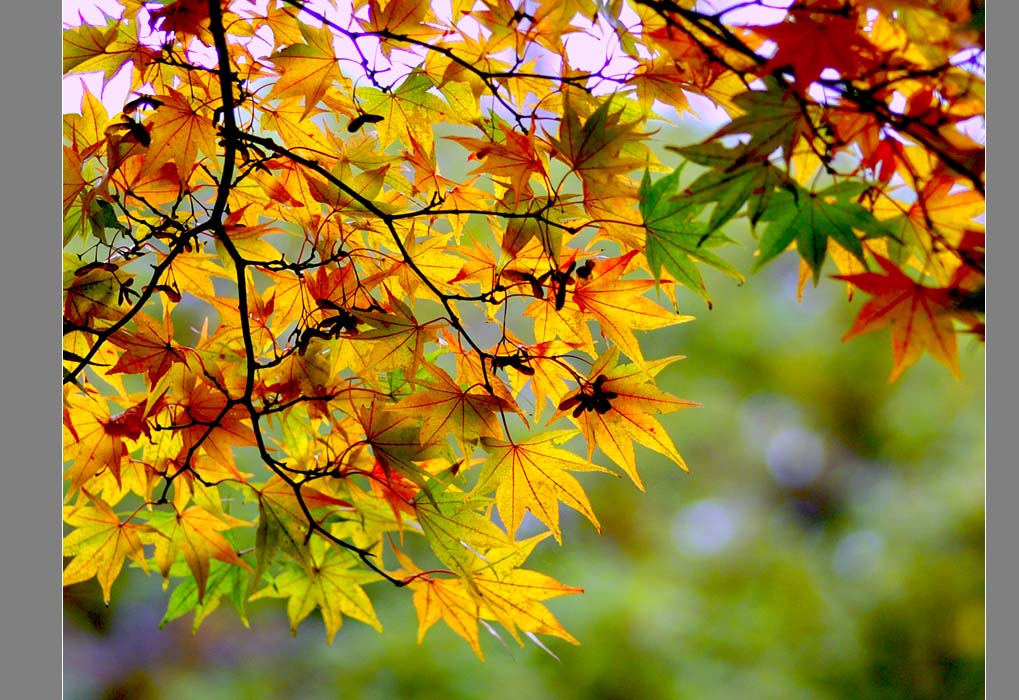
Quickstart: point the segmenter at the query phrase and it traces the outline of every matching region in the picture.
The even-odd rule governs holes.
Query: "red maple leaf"
[[[887,274],[871,272],[847,275],[837,275],[832,277],[848,282],[873,297],[864,305],[849,332],[844,336],[844,340],[892,326],[893,366],[889,381],[895,381],[904,370],[916,362],[925,349],[958,377],[959,371],[955,330],[953,326],[953,301],[949,289],[927,287],[907,276],[892,261],[875,254],[875,258]]]
[[[790,9],[786,21],[776,25],[748,27],[755,33],[776,43],[777,52],[761,69],[761,73],[770,73],[783,68],[793,68],[797,87],[804,92],[810,84],[818,80],[825,68],[835,69],[842,77],[853,77],[866,73],[878,63],[877,49],[858,31],[859,19],[848,9],[845,14],[822,6],[823,12],[800,9]]]

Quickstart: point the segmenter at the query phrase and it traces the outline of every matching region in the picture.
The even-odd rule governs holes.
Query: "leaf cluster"
[[[581,591],[525,566],[535,546],[550,534],[563,541],[562,505],[599,524],[576,472],[621,472],[642,489],[635,444],[687,466],[658,416],[697,404],[661,391],[654,378],[679,356],[649,359],[638,334],[692,319],[678,312],[677,286],[710,299],[700,268],[705,264],[741,281],[745,275],[717,251],[736,242],[720,230],[735,218],[762,227],[755,270],[794,244],[816,285],[830,257],[849,284],[873,296],[849,336],[892,325],[896,375],[925,349],[951,366],[957,331],[982,332],[982,148],[965,129],[983,110],[981,70],[956,58],[981,55],[983,37],[968,2],[883,2],[875,20],[865,19],[871,3],[823,0],[798,3],[776,25],[756,26],[682,2],[457,2],[446,10],[410,0],[367,0],[312,7],[295,0],[258,5],[240,1],[123,2],[117,17],[65,29],[64,73],[128,74],[132,97],[115,116],[88,90],[78,113],[64,116],[64,415],[67,535],[65,585],[96,576],[107,600],[126,559],[180,583],[171,596],[166,621],[194,610],[195,627],[226,598],[243,614],[247,599],[284,598],[292,629],[318,610],[330,641],[348,616],[381,630],[369,592],[380,581],[412,591],[422,635],[440,619],[483,655],[478,629],[497,623],[516,641],[547,634],[575,643],[543,601]],[[667,175],[648,138],[659,115],[689,112],[692,94],[714,100],[732,119],[702,143],[674,147],[685,163]],[[596,26],[610,33],[603,66],[578,70],[577,40]],[[701,172],[684,181],[686,161]],[[849,43],[821,41],[836,32]]]

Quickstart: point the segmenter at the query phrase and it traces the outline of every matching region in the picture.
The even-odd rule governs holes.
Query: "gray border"
[[[0,491],[0,551],[4,562],[0,595],[0,634],[3,642],[0,662],[3,696],[15,698],[59,698],[61,690],[61,581],[60,526],[61,463],[59,363],[60,331],[60,86],[60,10],[58,2],[19,2],[6,5],[0,29],[0,64],[3,68],[2,138],[0,148],[0,194],[2,205],[2,255],[0,259],[0,301],[3,305],[0,354],[3,379],[0,385],[0,468],[3,472],[3,487]]]
[[[988,82],[996,87],[989,99],[988,124],[1001,125],[993,149],[988,149],[988,213],[989,246],[988,267],[999,272],[989,274],[988,318],[994,318],[987,350],[987,400],[986,541],[987,583],[986,587],[987,699],[1014,697],[1019,684],[1019,666],[1016,662],[1016,651],[1019,647],[1019,607],[1015,603],[1015,592],[1019,586],[1017,570],[1016,533],[1019,529],[1019,512],[1014,502],[1019,492],[1019,472],[1016,461],[1019,445],[1016,421],[1019,414],[1019,374],[1014,369],[1017,330],[1015,306],[1017,276],[1009,271],[1009,265],[1019,259],[1019,237],[1016,230],[1016,183],[1019,179],[1019,147],[1009,133],[1016,125],[1014,116],[1019,107],[1016,88],[1016,70],[1007,68],[1005,53],[1011,54],[1015,66],[1017,46],[1013,34],[1019,23],[1019,5],[1005,1],[993,3],[993,22],[987,21],[988,46],[993,46],[998,58],[994,68],[988,68]]]

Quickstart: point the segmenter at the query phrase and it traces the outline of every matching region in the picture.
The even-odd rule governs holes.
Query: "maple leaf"
[[[414,0],[390,0],[384,3],[377,0],[368,0],[369,18],[360,22],[366,31],[375,33],[380,32],[385,32],[392,35],[403,35],[426,41],[436,33],[427,26],[428,19],[432,12],[430,6],[426,3],[421,3]]]
[[[146,151],[145,163],[138,177],[143,177],[159,170],[166,163],[172,161],[176,166],[179,179],[184,183],[188,180],[200,152],[211,159],[217,154],[217,134],[210,115],[201,113],[192,102],[179,92],[167,87],[165,92],[159,95],[160,104],[153,115],[145,122],[152,142]]]
[[[193,610],[195,614],[192,625],[192,633],[196,632],[203,621],[207,618],[218,608],[224,597],[228,597],[237,611],[245,627],[250,626],[244,609],[249,586],[245,583],[249,574],[241,568],[213,560],[210,564],[210,570],[203,599],[199,600],[197,583],[194,578],[185,578],[174,590],[169,599],[166,611],[158,626],[162,630],[167,624]]]
[[[467,587],[461,580],[427,577],[418,577],[408,586],[413,592],[413,599],[418,619],[418,644],[422,643],[427,632],[437,621],[442,620],[458,635],[467,641],[479,658],[484,659],[478,632],[478,605]]]
[[[77,27],[65,30],[63,37],[63,73],[87,73],[95,71],[102,71],[107,83],[129,62],[139,70],[161,56],[159,51],[138,41],[135,22],[121,22],[116,19],[108,18],[104,27],[83,24]]]
[[[679,111],[692,110],[681,90],[686,89],[710,95],[722,106],[726,106],[723,97],[710,92],[711,86],[720,81],[724,82],[726,74],[723,66],[705,49],[712,44],[711,40],[670,24],[647,32],[647,37],[662,50],[650,61],[643,64],[634,77],[640,102],[650,108],[656,98],[666,103],[673,103]]]
[[[713,141],[736,134],[749,134],[751,139],[742,150],[741,161],[763,163],[780,147],[787,162],[796,149],[797,143],[807,134],[811,133],[810,121],[811,110],[800,106],[795,100],[787,99],[785,93],[773,79],[766,79],[765,90],[750,90],[733,98],[734,104],[742,113],[716,132],[709,140]]]
[[[411,381],[420,388],[389,409],[419,417],[421,421],[421,442],[428,444],[451,435],[464,450],[467,455],[470,450],[467,446],[477,442],[480,437],[498,437],[502,435],[500,412],[517,412],[516,407],[505,400],[491,394],[479,386],[463,388],[439,367],[432,365],[426,368],[433,380],[415,379]]]
[[[402,155],[403,161],[414,169],[414,179],[413,184],[414,192],[443,191],[457,186],[457,182],[440,175],[434,146],[426,151],[416,139],[409,135],[410,144],[412,151],[404,151]]]
[[[560,305],[560,299],[567,296],[564,290],[561,297],[556,294],[559,289],[566,289],[564,281],[550,286],[547,294],[531,304],[524,311],[525,316],[534,318],[534,337],[557,339],[570,346],[581,349],[590,354],[595,354],[594,340],[586,322],[585,315],[571,299],[565,298]]]
[[[477,549],[502,548],[511,545],[512,539],[482,511],[490,504],[490,499],[455,491],[447,490],[428,499],[422,498],[415,501],[414,506],[417,521],[426,535],[432,550],[442,563],[460,573],[467,574],[478,557]]]
[[[413,71],[397,85],[385,92],[371,88],[364,88],[357,91],[364,112],[384,117],[375,126],[378,136],[378,146],[383,149],[398,140],[406,147],[413,147],[412,140],[417,142],[422,149],[431,150],[434,145],[434,131],[430,125],[448,120],[452,109],[431,91],[435,85],[422,71]]]
[[[106,186],[111,187],[129,201],[140,203],[144,202],[146,206],[156,206],[169,204],[178,201],[181,193],[182,184],[177,174],[178,170],[175,164],[166,162],[158,170],[146,169],[144,157],[129,157],[108,173],[109,178],[106,182]]]
[[[547,180],[548,176],[544,160],[539,154],[535,137],[535,126],[533,122],[529,133],[524,134],[511,130],[505,125],[499,125],[505,140],[501,143],[495,141],[464,137],[446,137],[473,151],[469,159],[484,161],[472,173],[488,173],[496,177],[503,177],[509,179],[509,189],[513,194],[515,208],[523,197],[531,198],[532,190],[529,183],[532,176]]]
[[[645,369],[635,365],[618,365],[619,350],[614,347],[596,359],[589,373],[590,379],[560,402],[557,413],[550,419],[549,424],[569,414],[572,421],[580,426],[588,445],[588,460],[592,457],[595,447],[600,449],[627,474],[638,488],[645,489],[637,471],[633,443],[637,442],[666,456],[683,469],[688,470],[685,462],[675,447],[670,436],[654,415],[699,406],[696,402],[676,398],[660,390],[647,380],[669,364],[682,358],[678,356],[648,362]]]
[[[214,284],[214,279],[232,279],[233,277],[217,260],[216,256],[206,253],[194,251],[178,254],[170,263],[167,275],[167,282],[182,292],[203,300],[210,300],[216,296]]]
[[[156,512],[149,516],[148,524],[159,537],[154,538],[156,559],[165,577],[178,554],[182,554],[197,584],[199,602],[203,601],[210,570],[210,557],[244,569],[250,572],[251,568],[238,554],[222,532],[237,527],[251,526],[249,522],[221,513],[214,513],[198,505],[193,505],[180,512]]]
[[[398,523],[402,524],[402,515],[407,514],[414,514],[414,499],[421,490],[419,486],[399,473],[386,468],[382,463],[376,460],[371,472],[371,486],[372,492],[379,495],[390,507]]]
[[[280,251],[265,239],[267,234],[274,233],[282,230],[274,223],[251,223],[251,219],[257,219],[259,215],[248,211],[249,205],[245,205],[232,211],[224,218],[223,227],[237,251],[244,259],[255,260],[278,260],[284,257]],[[221,256],[226,264],[232,264],[226,252],[221,250]]]
[[[495,620],[502,624],[519,643],[524,645],[518,633],[553,635],[574,644],[579,643],[561,625],[541,601],[563,596],[582,593],[583,589],[565,585],[549,576],[520,567],[547,533],[510,546],[480,547],[472,569],[458,573],[457,578],[446,578],[423,572],[403,553],[394,548],[397,558],[410,575],[408,586],[414,593],[414,601],[419,623],[418,638],[419,644],[429,629],[441,619],[457,634],[468,642],[480,659],[485,660],[478,635],[478,619]]]
[[[227,396],[217,387],[207,381],[193,377],[188,390],[175,400],[167,399],[173,410],[181,416],[181,427],[178,431],[183,441],[182,452],[186,453],[199,445],[203,451],[224,464],[234,464],[232,446],[253,446],[257,444],[255,436],[249,424],[250,416],[243,406],[231,405]]]
[[[526,383],[534,394],[534,413],[536,418],[542,414],[548,401],[555,406],[568,391],[567,380],[572,378],[571,367],[561,358],[577,348],[571,345],[558,340],[552,340],[528,345],[519,342],[515,342],[521,367],[526,367],[528,371],[523,371],[511,364],[507,365],[515,393],[519,395]]]
[[[149,380],[153,384],[168,371],[169,365],[182,360],[183,349],[173,341],[174,333],[169,307],[165,307],[162,323],[142,313],[134,315],[133,321],[136,331],[121,330],[111,336],[110,342],[125,350],[108,373],[139,373],[144,371]]]
[[[583,589],[565,585],[547,575],[521,567],[537,545],[547,537],[547,532],[507,547],[483,549],[466,581],[481,605],[480,617],[499,621],[522,646],[523,642],[518,633],[518,629],[530,634],[534,633],[552,635],[574,644],[580,643],[563,628],[541,601],[563,596],[582,593]]]
[[[559,501],[583,515],[600,531],[599,525],[583,487],[568,471],[606,471],[567,451],[555,446],[573,437],[575,431],[555,431],[541,434],[520,442],[509,442],[492,438],[483,439],[482,444],[489,455],[474,490],[479,493],[495,490],[497,507],[509,533],[515,533],[523,519],[525,512],[529,511],[550,528],[557,541],[562,541],[559,523]]]
[[[414,264],[405,261],[396,263],[387,273],[386,278],[399,280],[399,290],[410,299],[418,296],[418,289],[424,286],[422,276],[430,280],[441,293],[458,291],[455,286],[445,281],[454,278],[461,265],[461,260],[449,254],[448,246],[451,236],[432,233],[422,238],[411,228],[403,239],[403,247]],[[391,294],[392,305],[396,307],[397,294]]]
[[[426,343],[437,337],[437,324],[418,321],[410,309],[390,293],[390,312],[357,312],[354,317],[370,327],[358,331],[357,335],[350,337],[348,341],[361,356],[364,368],[370,368],[373,374],[382,373],[401,368],[408,376],[416,376]]]
[[[270,59],[279,72],[279,79],[274,83],[268,98],[277,99],[296,96],[303,97],[305,105],[302,118],[308,117],[315,109],[333,83],[344,80],[333,45],[333,34],[326,26],[316,29],[302,23],[299,28],[305,43],[292,45],[273,54]]]
[[[579,218],[575,206],[566,203],[561,199],[535,196],[514,202],[510,212],[513,216],[507,223],[505,232],[499,241],[506,256],[518,263],[535,254],[542,252],[552,264],[559,261],[563,245],[564,231],[576,224]],[[536,250],[532,247],[532,241],[540,242],[540,248]],[[510,203],[505,200],[501,200],[500,205]]]
[[[351,408],[350,413],[356,417],[363,431],[364,443],[371,447],[374,457],[384,470],[394,470],[421,488],[428,488],[432,475],[420,466],[419,462],[442,454],[445,448],[437,441],[446,437],[442,435],[430,441],[422,438],[420,416],[393,411],[382,400],[375,399]]]
[[[760,74],[770,73],[789,67],[794,70],[797,87],[805,92],[811,83],[817,81],[826,68],[837,70],[842,77],[851,78],[865,74],[875,66],[880,57],[873,44],[857,31],[861,18],[847,5],[845,17],[833,11],[824,11],[824,2],[816,11],[810,11],[814,8],[791,8],[784,21],[775,25],[747,27],[755,33],[776,43],[777,51],[759,70]],[[832,9],[841,7],[841,3],[827,3]]]
[[[958,259],[953,250],[962,240],[966,231],[983,228],[973,220],[985,213],[985,198],[975,191],[967,189],[957,189],[954,178],[939,176],[930,179],[918,190],[916,199],[903,214],[898,212],[905,207],[902,203],[885,198],[875,206],[876,213],[883,217],[895,213],[882,222],[891,229],[906,250],[917,253],[927,270],[942,284],[949,284]]]
[[[126,558],[130,558],[148,574],[146,558],[140,534],[149,530],[148,526],[121,519],[107,503],[94,496],[85,489],[81,489],[82,494],[88,499],[74,506],[65,507],[65,522],[76,529],[64,538],[64,556],[73,556],[63,572],[63,585],[66,586],[96,577],[102,589],[104,602],[109,604],[112,586],[119,574]]]
[[[307,517],[302,502],[309,512],[320,511],[327,508],[331,510],[337,507],[353,508],[349,502],[331,496],[306,485],[299,486],[298,491],[277,476],[273,476],[258,492],[259,513],[255,544],[256,564],[251,585],[255,588],[280,549],[292,559],[306,566],[311,565],[307,543],[310,531]]]
[[[519,638],[518,629],[528,634],[542,634],[554,636],[573,644],[579,644],[578,640],[569,634],[541,601],[563,596],[583,593],[583,589],[565,585],[548,575],[535,571],[514,566],[514,557],[503,557],[501,552],[488,551],[485,558],[492,563],[481,565],[471,578],[471,585],[482,605],[480,615],[497,620],[508,629],[522,647],[524,642]]]
[[[783,252],[794,240],[801,256],[812,269],[815,285],[819,279],[827,251],[827,243],[829,236],[860,261],[864,260],[863,245],[855,230],[862,230],[866,236],[882,236],[887,234],[887,228],[856,200],[867,188],[864,183],[846,182],[839,183],[819,192],[811,192],[797,186],[793,191],[784,190],[775,194],[761,219],[768,223],[760,242],[760,255],[754,265],[755,271]]]
[[[948,289],[927,287],[908,277],[891,261],[879,255],[871,254],[886,274],[872,272],[832,276],[847,282],[873,297],[864,305],[849,332],[843,337],[843,341],[891,326],[892,334],[893,365],[889,381],[894,382],[903,371],[916,362],[925,350],[959,377],[959,370],[955,329],[953,325],[953,299]]]
[[[265,388],[266,393],[276,394],[278,401],[292,401],[303,396],[308,401],[308,409],[312,416],[329,415],[325,403],[337,394],[345,381],[336,371],[336,353],[327,352],[326,343],[313,339],[305,347],[307,351],[289,354],[282,362],[264,374]]]
[[[390,165],[386,164],[374,169],[359,173],[351,178],[349,165],[341,163],[331,172],[337,179],[349,182],[350,187],[364,198],[376,200],[383,187]],[[348,193],[342,190],[332,182],[323,183],[316,179],[309,177],[310,191],[314,199],[327,205],[334,210],[347,210],[364,211],[363,205]]]
[[[752,226],[756,225],[761,216],[767,209],[777,189],[794,187],[794,183],[788,174],[768,160],[757,160],[749,153],[745,144],[738,144],[730,149],[720,143],[712,141],[706,143],[683,147],[666,146],[668,150],[681,154],[685,159],[711,168],[686,187],[676,201],[690,205],[711,203],[715,205],[702,238],[706,241],[716,237],[716,232],[746,204],[748,217]]]
[[[104,398],[71,392],[65,398],[66,411],[64,419],[70,441],[64,441],[68,457],[73,456],[73,463],[64,476],[70,481],[70,490],[72,494],[92,479],[108,471],[119,485],[121,467],[138,439],[143,435],[150,436],[150,431],[146,419],[159,408],[158,402],[148,407],[146,401],[139,402],[117,415],[112,416]]]
[[[677,188],[681,168],[677,168],[673,173],[652,184],[649,171],[645,171],[639,192],[641,200],[640,209],[647,231],[645,253],[651,273],[657,277],[663,267],[679,281],[708,300],[707,290],[702,277],[694,261],[700,260],[742,282],[744,278],[731,264],[710,251],[707,247],[722,243],[725,239],[718,237],[709,237],[711,226],[694,220],[703,207],[673,196]]]
[[[643,355],[633,330],[650,330],[693,320],[693,316],[685,316],[671,313],[646,297],[641,296],[643,292],[655,286],[655,281],[647,279],[620,279],[638,251],[633,250],[617,258],[597,261],[591,274],[575,284],[571,297],[582,313],[598,321],[602,334],[615,344],[631,359],[643,365]]]
[[[325,624],[327,642],[331,644],[346,615],[365,623],[381,632],[382,628],[369,598],[362,588],[362,584],[378,580],[378,575],[358,568],[358,559],[352,554],[316,538],[311,543],[308,565],[304,567],[291,564],[280,574],[275,576],[271,584],[252,595],[252,600],[267,597],[288,599],[287,608],[292,634],[296,636],[298,626],[311,612],[318,608]]]
[[[106,70],[106,79],[109,80],[119,69],[121,64],[107,54],[107,48],[117,35],[118,27],[116,21],[108,20],[107,26],[101,27],[82,23],[80,26],[63,31],[62,72],[66,74],[85,64],[82,73],[103,66]]]
[[[644,164],[644,160],[623,154],[629,143],[638,143],[646,135],[636,130],[637,120],[627,123],[621,122],[625,109],[621,107],[612,113],[612,100],[603,101],[582,124],[571,99],[567,97],[563,104],[563,117],[560,126],[558,138],[550,137],[550,141],[556,150],[556,155],[573,168],[583,181],[585,192],[595,199],[601,194],[609,194],[614,187],[618,186],[618,177]]]
[[[96,154],[106,140],[106,128],[109,124],[109,117],[105,105],[87,87],[83,85],[81,108],[81,114],[71,114],[65,116],[64,125],[64,137],[71,142],[70,150],[77,154],[82,161]],[[64,173],[65,177],[70,174],[65,167]]]

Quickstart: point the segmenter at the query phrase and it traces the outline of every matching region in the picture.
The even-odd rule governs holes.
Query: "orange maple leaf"
[[[155,319],[143,313],[136,314],[133,320],[136,331],[121,330],[111,336],[110,340],[112,344],[124,349],[115,366],[110,369],[108,373],[138,373],[145,372],[151,384],[155,384],[159,378],[165,374],[171,364],[182,361],[185,349],[174,342],[174,331],[169,307],[164,307],[164,316],[161,324]]]
[[[637,442],[668,457],[683,469],[688,470],[684,460],[675,447],[670,436],[654,415],[701,405],[695,402],[677,398],[660,390],[647,380],[681,356],[665,358],[649,362],[646,369],[633,364],[618,365],[619,349],[613,347],[592,365],[589,375],[591,379],[560,401],[557,413],[551,417],[550,423],[569,414],[574,423],[580,426],[588,445],[588,460],[597,446],[627,474],[638,488],[645,489],[637,472],[633,443]]]
[[[433,443],[447,436],[453,436],[459,445],[464,446],[465,454],[471,452],[466,446],[474,443],[481,437],[502,437],[502,428],[499,418],[500,412],[520,412],[515,406],[504,399],[492,395],[479,386],[463,388],[438,366],[428,365],[428,372],[435,381],[416,379],[412,381],[421,388],[391,407],[390,410],[414,416],[422,421],[421,432],[421,443]]]
[[[633,250],[623,256],[596,263],[590,276],[577,282],[572,295],[573,300],[582,312],[598,321],[603,335],[613,342],[630,358],[639,364],[643,364],[643,355],[633,331],[657,329],[669,325],[692,320],[693,316],[683,316],[672,313],[641,294],[656,285],[651,279],[620,279],[630,262],[639,251]]]
[[[343,80],[333,45],[333,35],[328,27],[314,28],[301,24],[300,30],[306,43],[292,45],[272,55],[271,60],[279,72],[279,77],[274,84],[269,95],[269,99],[280,99],[285,97],[302,96],[305,101],[303,117],[308,117],[333,83]]]
[[[185,182],[189,179],[200,152],[213,159],[217,154],[217,133],[209,114],[201,114],[191,100],[179,92],[167,87],[165,93],[159,95],[159,105],[152,116],[146,121],[151,140],[139,177],[145,177],[157,172],[167,163],[171,161],[175,164],[180,181]]]
[[[480,659],[485,660],[478,635],[479,620],[494,620],[502,624],[521,645],[520,630],[536,641],[535,633],[555,636],[574,644],[579,643],[558,622],[541,601],[561,596],[583,593],[583,589],[566,585],[546,575],[520,567],[540,541],[547,537],[546,533],[509,546],[484,547],[474,556],[471,568],[457,573],[455,578],[440,578],[434,575],[441,572],[423,572],[411,559],[394,547],[395,556],[410,575],[408,587],[414,592],[414,601],[419,623],[418,638],[419,644],[429,629],[441,619],[457,634],[468,642]]]
[[[367,32],[390,33],[394,35],[409,36],[421,41],[428,41],[439,33],[430,26],[428,21],[432,14],[430,3],[413,0],[392,0],[382,3],[377,0],[369,0],[369,20],[358,19]],[[383,42],[380,49],[388,58],[390,48]]]
[[[893,382],[927,350],[932,356],[951,370],[956,377],[960,377],[955,331],[953,325],[952,300],[948,289],[927,287],[908,277],[891,261],[879,255],[873,255],[886,274],[872,272],[848,275],[837,275],[833,277],[850,283],[873,297],[861,310],[849,332],[843,337],[843,341],[890,326],[892,330],[893,365],[889,381]]]
[[[107,471],[119,485],[121,467],[142,435],[150,438],[151,434],[146,419],[162,406],[160,401],[147,408],[145,399],[117,415],[111,415],[105,400],[78,393],[66,395],[64,421],[67,432],[65,442],[68,457],[74,456],[74,462],[64,475],[70,482],[69,494],[72,494],[90,480]]]
[[[204,378],[194,377],[194,383],[175,401],[169,403],[181,427],[177,430],[182,439],[181,456],[188,455],[198,443],[206,454],[226,465],[234,465],[232,447],[237,446],[254,446],[256,442],[255,435],[250,425],[250,416],[243,406],[229,404],[229,398]]]
[[[532,121],[531,131],[526,134],[514,131],[500,124],[505,140],[501,143],[491,140],[452,136],[448,138],[473,151],[467,159],[483,161],[471,174],[486,172],[495,177],[502,177],[510,180],[509,188],[514,194],[514,208],[522,198],[532,196],[530,181],[532,174],[547,180],[547,170],[543,159],[536,150],[535,127]]]
[[[238,527],[251,526],[251,523],[225,514],[215,514],[196,504],[179,513],[159,513],[149,521],[156,532],[163,537],[154,538],[156,559],[164,576],[169,572],[169,568],[176,559],[178,552],[182,554],[197,583],[199,601],[203,600],[210,569],[210,557],[251,571],[250,566],[240,558],[234,548],[221,532]]]

